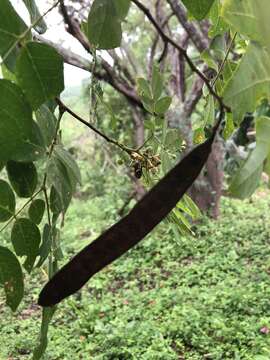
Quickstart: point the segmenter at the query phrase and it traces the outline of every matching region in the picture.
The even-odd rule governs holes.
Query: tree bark
[[[189,194],[193,200],[197,205],[201,211],[207,213],[211,218],[217,219],[220,213],[220,202],[222,194],[222,188],[224,177],[223,167],[224,163],[225,148],[223,140],[219,136],[216,140],[212,147],[212,151],[209,157],[204,170],[197,180],[189,190]]]

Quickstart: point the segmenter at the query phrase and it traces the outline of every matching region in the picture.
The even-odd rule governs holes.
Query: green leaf
[[[50,146],[55,135],[56,126],[57,120],[54,114],[51,110],[47,105],[41,105],[41,107],[36,110],[35,115],[38,124],[45,142],[46,146]]]
[[[17,219],[13,226],[11,233],[11,239],[15,252],[19,256],[26,256],[26,260],[24,264],[25,269],[30,273],[33,267],[35,260],[39,253],[39,247],[41,239],[39,228],[33,222],[26,218]]]
[[[269,153],[267,158],[264,164],[264,168],[263,170],[270,178],[270,153]]]
[[[172,222],[172,226],[176,226],[176,228],[182,235],[189,236],[191,233],[192,235],[191,225],[182,212],[180,212],[176,207],[172,212],[169,217]]]
[[[210,28],[208,33],[211,38],[212,38],[218,35],[223,34],[227,31],[228,31],[228,26],[227,24],[221,16],[220,12],[221,6],[221,2],[220,0],[216,0],[211,8],[211,9],[209,13],[209,18],[212,24]]]
[[[172,168],[172,164],[173,165],[171,160],[167,152],[166,151],[162,151],[161,154],[161,164],[164,175],[165,174]]]
[[[254,40],[259,42],[263,45],[267,46],[267,47],[270,52],[270,40],[269,36],[270,30],[270,23],[269,18],[270,8],[270,4],[269,0],[247,0],[243,1],[227,0],[224,3],[222,10],[222,15],[225,21],[231,26],[238,32],[248,37],[249,39]]]
[[[39,225],[43,217],[45,210],[45,202],[41,199],[35,199],[31,204],[29,208],[28,213],[30,220],[36,224]]]
[[[214,58],[218,61],[223,61],[226,55],[227,47],[227,45],[225,39],[223,35],[218,35],[212,39],[210,46],[211,53],[212,53]]]
[[[5,162],[0,161],[0,171],[4,168],[5,164]]]
[[[12,252],[8,249],[4,247],[0,246],[0,283],[4,288],[6,296],[6,302],[9,307],[14,311],[16,310],[20,303],[23,297],[24,289],[23,277],[22,270],[20,264],[18,260]]]
[[[47,28],[46,24],[43,18],[42,18],[38,8],[36,4],[35,0],[23,0],[29,12],[31,21],[32,24],[38,21],[38,22],[34,27],[34,28],[38,33],[42,34],[46,32]]]
[[[182,0],[183,3],[189,11],[197,20],[201,20],[204,19],[210,10],[215,0]]]
[[[260,165],[254,168],[249,177],[240,177],[240,172],[239,175],[230,186],[229,191],[231,195],[242,200],[251,196],[257,188],[259,184],[261,176],[263,170],[263,166],[261,163]]]
[[[148,81],[147,81],[143,78],[138,78],[137,81],[137,90],[140,97],[146,97],[150,99],[152,99],[152,96],[150,87]]]
[[[0,54],[3,58],[9,50],[18,39],[20,35],[24,33],[27,29],[27,27],[23,20],[19,17],[17,13],[14,9],[9,0],[1,0],[0,13]]]
[[[65,212],[69,206],[74,188],[74,184],[72,179],[67,171],[66,167],[56,158],[53,156],[49,162],[47,170],[48,176],[48,180],[49,184],[53,186],[54,190],[52,191],[57,193],[58,196],[55,195],[53,198],[54,199],[53,204],[57,204],[57,208],[59,208],[59,198],[61,205],[61,211]]]
[[[8,80],[0,79],[0,160],[5,160],[14,159],[14,157],[20,157],[21,148],[24,144],[26,142],[30,141],[33,129],[33,123],[31,109],[19,87]]]
[[[122,30],[121,23],[124,19],[127,14],[128,9],[130,4],[130,0],[95,0],[93,3],[89,14],[87,28],[87,33],[90,43],[100,49],[110,49],[115,48],[120,46],[122,37]]]
[[[149,99],[149,98],[145,96],[141,96],[141,99],[144,107],[149,113],[153,114],[154,112],[154,106],[155,104],[153,99]]]
[[[4,62],[1,66],[1,68],[2,74],[4,79],[9,80],[15,83],[16,83],[17,80],[15,74],[13,74],[5,63]]]
[[[203,124],[202,128],[204,128],[208,125],[210,125],[214,123],[215,117],[215,104],[214,99],[212,95],[208,95],[207,100],[207,104],[204,113],[204,117]]]
[[[37,267],[41,267],[48,257],[49,254],[51,250],[52,242],[52,237],[51,230],[49,224],[45,224],[43,230],[42,239],[42,243],[39,250],[39,254],[40,258],[37,264]]]
[[[241,122],[245,113],[254,111],[258,102],[263,98],[270,98],[270,56],[266,49],[260,46],[259,44],[251,43],[248,47],[247,51],[232,77],[225,86],[223,95],[225,104],[232,108],[235,121],[239,123]]]
[[[16,206],[15,200],[15,196],[11,188],[7,182],[3,180],[0,180],[0,222],[5,222],[11,218],[14,215],[15,211],[15,204]]]
[[[151,86],[153,97],[153,98],[156,102],[160,97],[162,93],[163,89],[163,78],[160,72],[158,67],[155,64],[153,67],[152,75]]]
[[[53,154],[65,167],[70,176],[71,182],[76,184],[77,183],[81,183],[81,177],[80,170],[76,162],[70,153],[66,150],[60,145],[55,145]]]
[[[116,8],[117,16],[120,18],[118,19],[124,20],[126,17],[128,13],[130,6],[130,0],[116,0],[118,1],[114,1],[114,3]]]
[[[183,142],[183,140],[180,135],[178,130],[174,129],[168,129],[165,135],[164,146],[166,148],[167,148],[172,151],[175,152],[179,151]]]
[[[234,132],[235,128],[232,115],[231,113],[227,113],[226,116],[226,123],[222,134],[225,140],[228,140],[232,134]]]
[[[61,198],[58,192],[54,186],[51,187],[50,196],[50,208],[52,212],[55,216],[58,216],[61,212],[63,208]]]
[[[25,92],[27,98],[32,106],[32,108],[36,110],[42,104],[60,94],[64,88],[63,59],[54,48],[48,45],[35,42],[28,42],[22,49],[16,63],[16,75],[19,83]]]
[[[184,195],[182,200],[180,202],[180,209],[182,206],[182,211],[185,207],[185,210],[184,211],[188,214],[194,219],[199,219],[202,215],[200,210],[196,204],[194,202],[188,195]]]
[[[167,96],[160,99],[155,103],[154,112],[159,115],[162,115],[166,113],[170,106],[172,101],[172,98],[169,96]]]
[[[213,69],[217,71],[215,72],[218,72],[218,65],[213,58],[209,49],[205,49],[200,55],[202,59],[208,66],[208,67]]]
[[[263,164],[268,155],[270,151],[270,145],[269,141],[270,135],[270,118],[266,117],[261,117],[256,120],[256,147],[250,154],[247,160],[240,169],[235,176],[229,189],[229,192],[234,196],[242,199],[251,195],[255,190],[259,183],[261,174],[263,169]]]
[[[8,161],[6,167],[8,175],[9,180],[14,190],[19,197],[26,198],[30,197],[33,195],[37,185],[38,178],[37,171],[35,166],[32,162],[28,163],[17,162],[13,161]]]
[[[28,162],[35,161],[41,158],[45,155],[46,155],[46,149],[43,136],[37,123],[33,121],[31,134],[29,139],[25,141],[24,142],[23,140],[21,144],[18,144],[17,153],[17,154],[13,156],[13,160],[24,162]]]
[[[11,80],[15,83],[17,83],[17,80],[15,74],[16,62],[19,51],[18,45],[16,45],[13,49],[6,54],[9,54],[5,56],[3,63],[6,67],[10,73],[10,74],[9,78],[6,79]],[[12,74],[14,78],[13,80],[11,74]]]
[[[203,128],[198,128],[194,131],[193,136],[193,140],[194,144],[199,144],[203,142],[204,140],[205,142],[205,133]]]

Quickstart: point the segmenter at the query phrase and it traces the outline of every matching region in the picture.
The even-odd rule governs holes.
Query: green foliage
[[[260,179],[263,169],[263,164],[269,155],[270,151],[269,136],[270,138],[270,118],[266,117],[261,117],[256,119],[256,146],[254,150],[250,154],[247,160],[239,170],[232,181],[231,185],[229,190],[232,195],[241,199],[248,197],[254,192],[259,184]]]
[[[0,246],[0,283],[4,288],[6,296],[6,304],[14,311],[16,310],[22,299],[24,291],[23,278],[21,267],[19,262],[13,253],[8,249]]]
[[[213,38],[218,35],[224,34],[228,29],[228,25],[227,24],[224,20],[221,15],[221,0],[215,0],[210,10],[209,14],[209,18],[211,21],[211,25],[209,31],[209,35],[212,39]]]
[[[41,34],[45,33],[47,29],[47,26],[43,18],[42,18],[38,8],[36,4],[35,0],[23,0],[28,10],[30,15],[31,23],[36,23],[35,27],[35,30]]]
[[[50,227],[49,224],[45,224],[43,230],[42,239],[42,243],[39,250],[39,260],[36,266],[39,267],[41,267],[48,257],[52,246],[52,232]]]
[[[267,46],[268,52],[270,49],[270,43],[269,36],[270,28],[269,19],[270,5],[268,0],[250,0],[240,1],[226,0],[222,10],[222,14],[228,23],[237,31],[252,40],[258,41],[263,45]]]
[[[235,129],[235,125],[234,124],[232,114],[227,114],[226,119],[226,123],[223,132],[223,136],[225,140],[228,140],[231,136],[233,133]]]
[[[0,17],[0,55],[4,57],[11,48],[17,40],[19,36],[27,30],[27,27],[23,20],[20,18],[12,6],[9,0],[1,0]]]
[[[172,100],[171,96],[166,96],[162,97],[164,87],[164,83],[163,78],[157,66],[153,66],[151,85],[149,85],[146,79],[142,78],[137,78],[137,85],[138,93],[141,99],[145,109],[150,113],[155,116],[163,116],[168,110],[171,104]]]
[[[30,273],[33,267],[35,260],[39,253],[39,247],[41,239],[40,233],[39,229],[35,223],[26,218],[21,218],[16,220],[13,226],[11,234],[11,239],[16,255],[21,256],[26,256],[26,261],[25,259],[24,265],[25,269]]]
[[[55,135],[57,120],[54,114],[47,105],[44,104],[38,108],[35,112],[35,116],[39,127],[41,132],[46,146],[50,146],[52,142]]]
[[[21,160],[21,154],[22,150],[27,144],[32,136],[33,124],[31,109],[29,105],[25,99],[21,89],[16,85],[8,80],[0,79],[0,142],[1,146],[0,157],[1,160],[7,160],[12,159]],[[20,121],[17,120],[19,116]]]
[[[46,44],[42,44],[35,42],[28,42],[21,51],[17,59],[16,66],[16,73],[17,79],[22,88],[25,92],[28,100],[34,110],[38,109],[40,105],[60,94],[64,89],[63,64],[63,60],[56,50]]]
[[[73,299],[68,303],[79,316],[74,331],[83,337],[87,334],[87,341],[77,344],[73,333],[69,340],[75,349],[72,358],[79,357],[75,350],[88,352],[96,359],[136,358],[149,359],[177,358],[198,359],[207,354],[217,359],[236,358],[251,359],[269,357],[262,348],[269,339],[257,333],[260,326],[268,326],[269,319],[256,318],[255,301],[260,315],[267,312],[264,297],[258,296],[268,285],[264,276],[263,259],[267,262],[268,253],[259,235],[267,230],[255,233],[248,223],[235,224],[238,214],[244,215],[239,203],[235,214],[225,213],[231,223],[221,222],[221,231],[207,222],[207,231],[213,231],[207,240],[202,234],[195,247],[186,236],[195,230],[188,220],[200,216],[198,209],[186,196],[169,216],[170,226],[134,252],[130,259],[126,258],[115,265],[116,277],[109,272],[108,279],[102,273],[88,287],[94,299],[90,306],[84,299],[81,306]],[[61,122],[63,109],[59,105],[56,118],[54,99],[64,90],[63,59],[53,47],[34,41],[32,33],[8,0],[1,0],[0,15],[0,53],[1,57],[0,102],[0,222],[6,222],[1,231],[13,223],[11,243],[6,231],[1,240],[6,247],[0,247],[0,283],[4,288],[7,304],[15,311],[22,299],[24,283],[20,262],[8,248],[12,244],[18,257],[26,256],[24,267],[34,278],[26,277],[26,285],[38,276],[34,269],[45,265],[49,278],[55,273],[62,256],[59,226],[63,224],[73,196],[90,197],[100,205],[93,208],[80,202],[79,222],[96,235],[118,219],[116,208],[127,195],[127,188],[116,178],[122,176],[121,169],[115,179],[106,179],[105,165],[108,150],[106,146],[93,158],[102,168],[93,165],[83,182],[73,151],[64,147],[62,139],[74,140],[74,133],[62,137]],[[216,0],[183,1],[189,13],[198,20],[209,18],[211,45],[200,57],[191,45],[187,53],[196,66],[201,66],[201,60],[217,73],[217,78],[208,82],[233,112],[227,114],[223,137],[228,140],[247,112],[255,112],[256,123],[256,146],[235,176],[229,189],[233,195],[241,199],[251,195],[259,183],[262,170],[270,174],[269,135],[269,114],[256,115],[256,111],[262,100],[269,100],[269,10],[269,0]],[[130,0],[95,0],[91,5],[88,22],[82,26],[92,46],[94,62],[92,70],[113,82],[110,71],[103,74],[96,49],[112,49],[121,45],[122,33],[125,32],[135,55],[132,68],[127,66],[119,85],[127,82],[129,91],[136,96],[131,74],[140,74],[137,84],[138,95],[148,114],[145,121],[148,148],[142,150],[144,181],[150,187],[174,166],[183,146],[178,129],[168,129],[165,116],[172,103],[178,108],[179,102],[171,97],[167,86],[171,80],[171,66],[166,65],[166,46],[163,50],[159,42],[153,48],[153,34],[143,14],[134,8],[125,22],[130,6]],[[130,119],[132,115],[127,102],[93,81],[94,96],[100,108],[95,109],[96,102],[90,112],[96,115],[97,127],[121,144],[131,143],[132,127]],[[205,85],[203,91],[204,99],[197,106],[198,113],[191,116],[195,123],[193,141],[198,144],[204,140],[219,110],[217,100]],[[39,359],[47,347],[48,323],[52,321],[53,311],[43,311],[41,334],[33,357]],[[45,33],[46,27],[34,0],[23,0],[28,10],[33,28],[40,33]],[[150,49],[161,57],[162,75],[157,65],[149,64],[153,71],[147,78],[146,49]],[[135,292],[127,291],[128,300],[118,298],[124,278],[136,283]],[[258,284],[251,284],[242,266],[251,266]],[[53,359],[66,357],[64,345],[48,355]],[[171,254],[171,238],[181,244],[181,251]],[[194,77],[187,68],[184,74],[188,91]],[[163,291],[164,270],[173,275],[165,278],[173,289]],[[104,207],[104,198],[94,199],[105,193],[115,197]],[[74,247],[66,244],[66,250],[73,253],[82,247],[79,241]],[[249,231],[236,239],[235,234],[241,225]],[[255,251],[249,256],[256,265],[242,262],[246,257],[246,251]],[[179,264],[179,259],[190,254],[192,263]],[[161,238],[166,241],[156,251],[152,247]],[[179,28],[173,25],[170,34],[174,40]],[[240,289],[233,272],[237,273],[245,289]],[[153,261],[161,261],[165,261],[153,272]],[[229,34],[236,33],[230,46],[226,41]],[[53,333],[59,343],[61,330],[55,329]],[[118,152],[116,156],[126,163],[130,160]],[[25,203],[15,197],[11,185],[18,197],[28,198]],[[76,239],[77,229],[67,229]],[[78,196],[77,183],[84,186]],[[161,287],[160,294],[151,284],[156,280],[156,288]],[[90,207],[92,212],[90,221],[86,215]],[[161,315],[166,318],[166,324],[160,324]],[[94,212],[101,215],[95,221],[93,225]],[[29,345],[28,340],[20,338],[21,343]],[[112,71],[118,72],[117,60]],[[109,308],[114,310],[114,317],[109,314]],[[105,301],[99,304],[100,293]],[[133,306],[132,311],[127,307],[130,301]],[[261,323],[255,328],[254,320]],[[155,304],[148,296],[158,300]],[[250,233],[256,237],[251,242]],[[234,47],[234,57],[230,54]],[[259,260],[254,256],[259,252]],[[4,357],[13,356],[12,352]],[[210,306],[220,304],[218,308]]]
[[[76,162],[69,152],[60,145],[58,145],[54,147],[54,154],[55,158],[59,160],[65,167],[67,170],[70,179],[73,184],[73,190],[75,190],[75,187],[74,187],[77,183],[81,183],[81,177],[80,170]]]
[[[270,259],[268,242],[269,232],[269,220],[267,215],[268,207],[267,193],[262,190],[250,201],[223,199],[221,219],[215,222],[205,219],[192,229],[196,232],[196,238],[181,237],[179,243],[163,224],[142,243],[101,273],[93,278],[81,294],[67,300],[55,313],[49,335],[50,342],[44,360],[77,358],[110,359],[177,359],[198,360],[209,354],[214,359],[230,360],[234,359],[253,360],[260,356],[269,356],[269,335],[261,332],[262,327],[270,327],[269,309],[269,277],[267,273]],[[109,185],[123,186],[123,181],[107,173],[106,196],[86,200],[76,199],[67,215],[64,233],[64,249],[71,258],[84,244],[89,242],[89,235],[85,234],[91,224],[91,240],[110,223],[115,222],[117,209],[121,206],[119,198],[107,190]],[[34,272],[31,283],[27,285],[25,301],[22,305],[21,314],[12,317],[4,307],[0,308],[1,323],[0,336],[0,358],[17,357],[27,360],[36,342],[40,310],[32,304],[42,277],[39,272]]]
[[[197,20],[200,20],[204,19],[210,10],[215,0],[204,0],[200,1],[192,0],[181,0],[190,12]]]
[[[67,168],[56,158],[51,158],[48,163],[48,169],[47,167],[48,175],[48,181],[50,185],[52,185],[51,195],[50,201],[51,203],[51,210],[55,213],[60,214],[61,211],[65,212],[69,205],[72,197],[73,189],[73,178],[71,179],[68,172]],[[59,211],[54,211],[54,207],[52,204],[56,202],[58,205],[57,207]]]
[[[120,46],[122,37],[122,28],[121,23],[125,18],[128,12],[130,4],[130,0],[95,0],[91,6],[91,10],[89,14],[88,21],[84,28],[90,42],[99,49],[110,49],[115,48]]]
[[[12,161],[8,161],[6,167],[8,175],[9,180],[14,190],[19,197],[26,198],[31,197],[34,193],[37,186],[38,178],[36,167],[33,163],[24,163]]]
[[[41,199],[35,199],[31,204],[28,211],[29,217],[30,220],[36,224],[39,225],[42,220],[44,213],[46,205],[46,203]]]
[[[239,124],[242,120],[245,113],[248,112],[254,112],[257,106],[263,97],[269,98],[270,88],[269,80],[270,72],[270,59],[268,51],[263,47],[256,43],[251,42],[248,47],[246,52],[236,70],[224,89],[224,99],[228,105],[232,108],[235,122]]]
[[[14,215],[15,211],[15,197],[13,192],[10,186],[6,181],[2,180],[0,180],[0,222],[5,222],[8,220]]]

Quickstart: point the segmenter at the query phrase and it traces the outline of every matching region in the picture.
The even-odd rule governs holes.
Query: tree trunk
[[[218,136],[212,147],[212,151],[204,169],[199,177],[191,187],[188,192],[190,196],[200,209],[203,212],[216,219],[219,215],[219,210],[220,200],[222,193],[222,188],[224,175],[223,170],[223,164],[225,152],[224,142]],[[178,110],[172,112],[168,117],[169,126],[173,128],[178,128],[186,143],[187,148],[185,152],[189,152],[193,147],[193,136],[191,115],[201,97],[202,91],[203,83],[199,77],[194,83],[192,88],[188,96],[183,104],[179,101]]]
[[[211,218],[217,219],[220,213],[220,201],[222,194],[222,188],[224,176],[223,168],[225,151],[223,140],[219,137],[217,138],[212,147],[212,151],[207,162],[205,167],[202,173],[194,184],[189,190],[189,194],[193,200],[202,211],[208,214]]]

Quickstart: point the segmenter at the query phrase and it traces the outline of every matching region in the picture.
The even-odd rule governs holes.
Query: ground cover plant
[[[268,192],[262,190],[250,201],[242,202],[225,198],[222,203],[222,216],[214,223],[205,218],[193,228],[197,237],[175,239],[164,225],[159,226],[155,232],[125,256],[94,277],[81,294],[68,299],[55,315],[50,331],[50,344],[44,359],[142,359],[250,359],[267,360],[270,355],[269,276],[270,253],[269,248],[269,218],[266,214],[269,210]],[[27,287],[25,299],[19,312],[14,316],[4,305],[5,298],[1,297],[0,359],[30,359],[39,329],[40,310],[35,303],[39,283],[44,281],[44,274],[36,270]],[[118,215],[114,200],[109,193],[104,197],[98,197],[85,200],[77,199],[71,206],[63,236],[63,250],[69,255],[74,254],[82,245],[90,240],[86,231],[91,223],[91,239],[109,223],[113,223]],[[87,217],[82,218],[85,208],[89,209]],[[80,238],[80,244],[73,238]]]
[[[180,356],[228,357],[259,356],[264,357],[267,347],[257,351],[257,335],[267,339],[269,325],[262,325],[254,339],[245,344],[226,338],[226,325],[219,333],[215,328],[219,322],[213,319],[206,306],[203,310],[204,324],[200,323],[200,312],[194,302],[189,308],[189,297],[201,299],[201,292],[195,293],[196,285],[210,293],[222,281],[207,262],[226,273],[239,275],[242,281],[231,285],[233,295],[245,298],[246,291],[241,291],[249,279],[253,285],[252,262],[246,264],[248,271],[237,274],[236,263],[241,267],[247,255],[244,251],[219,246],[219,233],[213,235],[217,242],[206,253],[185,255],[186,248],[198,249],[192,240],[205,239],[212,226],[204,216],[219,219],[221,195],[254,201],[255,209],[259,208],[260,198],[251,198],[263,178],[268,184],[270,173],[270,128],[269,83],[270,63],[269,20],[270,6],[268,0],[205,0],[201,2],[181,0],[58,0],[54,1],[16,0],[1,0],[0,15],[0,245],[0,286],[5,305],[18,315],[30,320],[29,313],[40,316],[40,330],[31,355],[36,360],[46,357],[49,325],[53,324],[56,332],[59,315],[69,306],[81,322],[88,318],[86,313],[79,319],[85,297],[78,292],[94,274],[103,271],[87,285],[97,302],[102,298],[114,310],[113,302],[105,294],[116,298],[126,289],[124,279],[133,279],[139,291],[147,297],[159,289],[163,293],[162,279],[168,281],[176,275],[176,255],[184,261],[176,283],[170,284],[171,300],[160,301],[159,317],[155,317],[156,300],[151,300],[155,314],[141,308],[139,321],[128,320],[118,312],[116,318],[110,318],[108,309],[100,313],[104,320],[126,322],[126,327],[135,326],[138,347],[142,338],[144,320],[162,321],[162,314],[167,318],[168,330],[164,327],[154,339],[157,349],[150,347],[151,354],[131,354],[123,336],[116,338],[108,349],[90,348],[91,356],[104,358]],[[186,308],[191,318],[185,317],[185,327],[198,316],[202,335],[186,340],[186,335],[176,327],[172,337],[170,315],[178,319]],[[68,64],[86,73],[83,89],[66,89],[70,73]],[[139,259],[125,253],[149,235],[152,245],[163,239],[162,248],[149,248],[149,258],[144,244],[133,251]],[[181,310],[167,312],[168,303],[185,295]],[[107,270],[106,266],[123,255],[125,270],[118,274],[120,261]],[[175,243],[185,256],[170,252],[167,244]],[[80,225],[69,208],[76,204],[80,211]],[[204,333],[213,341],[208,353],[204,347]],[[250,313],[234,300],[229,308]],[[22,308],[25,295],[33,299],[30,308]],[[76,297],[62,305],[55,305],[74,293]],[[224,215],[233,223],[224,199]],[[90,287],[106,275],[98,290]],[[89,221],[89,210],[93,218],[92,206],[96,213],[96,221]],[[87,346],[94,346],[87,334],[78,338],[87,338]],[[67,97],[79,91],[80,95],[68,101]],[[135,287],[128,297],[139,296]],[[142,269],[149,262],[152,266],[142,274]],[[84,224],[86,229],[78,234],[78,228]],[[100,198],[103,202],[98,210],[96,203]],[[215,296],[215,306],[223,301]],[[198,284],[189,280],[197,275]],[[228,348],[220,348],[220,343],[229,344]],[[229,243],[235,245],[233,233]],[[75,235],[69,243],[69,232]],[[267,264],[267,250],[263,258]],[[228,311],[227,322],[232,320]],[[127,298],[126,305],[134,300]],[[256,229],[260,222],[256,217]],[[37,305],[44,307],[41,313]],[[89,355],[81,351],[80,356]],[[181,272],[184,267],[189,273]]]

